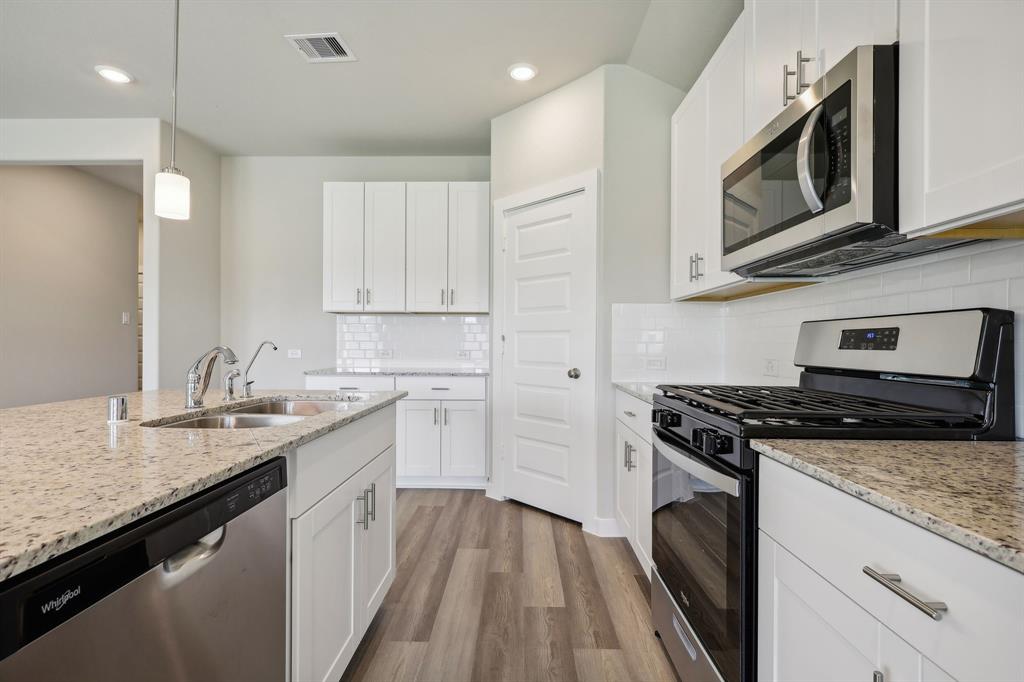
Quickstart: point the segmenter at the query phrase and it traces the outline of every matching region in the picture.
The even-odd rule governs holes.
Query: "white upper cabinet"
[[[444,182],[407,183],[406,254],[407,310],[411,312],[437,312],[445,310],[448,284],[448,256],[449,184]]]
[[[364,237],[363,220],[364,198],[364,182],[333,182],[324,184],[323,284],[323,307],[325,311],[363,310],[363,269]]]
[[[897,40],[897,0],[747,0],[745,4],[749,25],[747,40],[748,53],[745,139],[749,139],[766,125],[793,99],[858,45],[891,44]]]
[[[489,308],[489,182],[329,182],[324,184],[324,211],[323,308],[325,312],[437,312],[486,313]]]
[[[671,172],[670,211],[671,233],[670,292],[673,299],[695,294],[700,288],[696,271],[701,264],[697,259],[706,257],[709,229],[706,223],[706,197],[709,189],[706,139],[707,117],[707,82],[701,77],[689,92],[671,119]]]
[[[708,106],[707,137],[708,189],[705,203],[708,211],[706,257],[700,271],[700,284],[703,289],[714,289],[743,279],[731,272],[722,270],[722,201],[721,166],[744,142],[745,49],[746,19],[741,16],[726,36],[710,62],[706,71],[707,76]]]
[[[364,230],[364,307],[365,311],[390,312],[400,312],[405,310],[405,256],[406,186],[401,182],[372,182],[365,185]]]
[[[803,23],[808,11],[813,12],[814,0],[747,0],[745,12],[750,29],[747,36],[748,66],[745,139],[749,139],[779,113],[797,93],[797,50],[805,57],[814,57],[814,43],[806,39]],[[807,61],[802,67],[806,73]]]
[[[487,312],[489,308],[489,258],[490,206],[489,183],[485,182],[449,182],[448,237],[448,288],[447,311],[452,312]]]
[[[678,299],[700,295],[743,280],[737,276],[721,269],[721,166],[743,142],[745,62],[745,17],[741,15],[727,35],[703,72],[672,117],[671,127],[671,298]]]
[[[1020,39],[1024,22],[1024,2],[1009,0],[900,0],[899,133],[900,230],[908,234],[918,234],[957,227],[1024,209],[1024,42]]]

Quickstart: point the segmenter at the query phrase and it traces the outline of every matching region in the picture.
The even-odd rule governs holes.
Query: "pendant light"
[[[175,165],[176,137],[176,101],[178,66],[178,56],[180,0],[175,0],[174,39],[173,67],[171,96],[172,108],[170,162],[169,166],[163,168],[155,177],[155,214],[162,218],[178,220],[188,220],[190,216],[190,180]]]

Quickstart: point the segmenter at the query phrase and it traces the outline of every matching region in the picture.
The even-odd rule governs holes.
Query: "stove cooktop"
[[[984,427],[985,418],[983,414],[938,409],[867,397],[798,387],[776,386],[696,385],[664,385],[659,387],[672,402],[675,409],[712,422],[732,424],[727,430],[745,437],[846,438],[959,439]]]

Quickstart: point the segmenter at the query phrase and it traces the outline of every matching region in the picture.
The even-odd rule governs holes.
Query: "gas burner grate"
[[[862,427],[920,427],[978,425],[983,423],[983,415],[943,410],[853,395],[795,387],[710,385],[659,386],[667,394],[704,411],[723,416],[744,424],[785,427],[813,426],[831,426],[855,429]]]

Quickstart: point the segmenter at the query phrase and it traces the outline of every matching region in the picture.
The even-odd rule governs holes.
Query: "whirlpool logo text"
[[[74,589],[69,589],[59,596],[44,603],[40,607],[43,614],[59,611],[69,602],[81,594],[81,585],[77,585]]]

